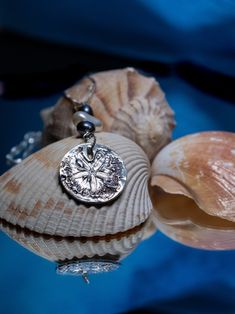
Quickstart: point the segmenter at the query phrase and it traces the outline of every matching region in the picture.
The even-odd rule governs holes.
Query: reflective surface
[[[59,263],[56,269],[57,274],[62,275],[76,275],[86,277],[87,279],[89,274],[95,274],[107,272],[110,272],[118,269],[120,265],[120,263],[115,261],[102,259],[103,258],[93,258],[89,259],[86,259],[78,261],[73,261],[61,263]]]
[[[103,313],[107,314],[122,313],[137,307],[149,306],[156,312],[174,314],[176,310],[180,313],[206,313],[229,314],[234,312],[235,306],[234,294],[235,284],[235,251],[219,252],[197,250],[179,244],[157,232],[154,236],[140,244],[132,254],[122,261],[122,267],[115,271],[94,276],[90,285],[86,285],[78,278],[70,276],[59,276],[55,274],[54,264],[29,252],[1,232],[0,237],[1,258],[0,263],[0,312],[12,314],[17,312],[26,314],[57,313],[61,314],[76,313],[83,314]],[[169,78],[160,81],[162,87],[166,93],[168,101],[176,112],[177,126],[174,134],[175,138],[186,134],[209,129],[221,129],[235,132],[234,123],[235,108],[233,104],[206,95],[177,79]],[[2,101],[0,109],[4,121],[0,124],[1,148],[1,168],[2,172],[6,169],[3,152],[8,152],[10,148],[20,141],[25,132],[42,128],[38,113],[40,109],[54,103],[59,95],[50,98],[16,101]]]

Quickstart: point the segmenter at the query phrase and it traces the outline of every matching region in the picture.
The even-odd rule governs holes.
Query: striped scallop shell
[[[96,90],[90,102],[95,117],[101,120],[103,124],[103,130],[109,132],[117,133],[131,139],[139,145],[140,145],[151,160],[161,148],[170,142],[172,130],[175,126],[174,115],[165,98],[165,96],[158,83],[153,77],[148,77],[141,74],[132,68],[121,69],[96,73],[90,76],[96,81]],[[77,132],[72,120],[73,114],[73,104],[65,98],[61,98],[55,106],[42,111],[42,116],[45,124],[44,137],[44,144],[77,134]],[[91,82],[88,78],[85,78],[68,90],[71,96],[81,102],[86,100],[87,96],[87,89]]]
[[[6,223],[4,224],[0,224],[0,228],[10,237],[27,249],[38,255],[51,261],[62,261],[87,258],[100,257],[117,260],[122,259],[131,253],[140,242],[142,239],[145,228],[145,224],[142,224],[131,231],[133,232],[126,232],[111,236],[105,237],[97,237],[91,240],[85,238],[81,239],[77,238],[46,236],[32,232],[25,232],[24,229],[13,227]]]
[[[147,183],[149,175],[149,162],[147,157],[140,147],[131,141],[121,136],[110,133],[97,133],[97,142],[107,146],[114,150],[123,160],[127,169],[127,182],[124,190],[118,199],[111,204],[107,204],[100,208],[79,204],[65,192],[62,189],[58,176],[59,167],[62,157],[71,149],[83,141],[74,137],[67,138],[52,144],[32,155],[0,177],[0,197],[1,201],[0,218],[4,221],[41,234],[56,235],[64,237],[69,236],[79,237],[83,236],[87,237],[100,236],[122,232],[133,228],[144,222],[148,217],[152,207],[148,192]]]

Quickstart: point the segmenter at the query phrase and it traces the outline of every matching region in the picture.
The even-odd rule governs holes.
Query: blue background
[[[147,307],[155,313],[235,313],[235,251],[214,252],[192,249],[174,242],[158,232],[151,238],[143,243],[127,258],[123,262],[123,266],[117,272],[93,276],[90,285],[86,285],[78,278],[56,276],[54,269],[55,265],[29,252],[15,243],[2,233],[0,235],[0,314],[22,313],[26,314],[73,313],[85,314],[90,313],[120,313],[139,307]],[[169,62],[190,60],[196,64],[202,64],[221,72],[235,76],[235,25],[234,21],[235,5],[233,1],[196,1],[192,6],[191,1],[103,1],[98,5],[96,1],[60,1],[42,2],[4,0],[2,21],[4,25],[22,32],[56,41],[67,42],[119,54],[132,56],[148,60],[156,60]],[[176,113],[177,126],[174,132],[174,139],[189,133],[207,130],[225,130],[235,132],[235,105],[214,97],[199,90],[173,74],[164,78],[158,78],[170,104]],[[53,105],[60,95],[56,94],[43,98],[31,98],[16,100],[0,100],[0,140],[1,145],[0,160],[1,173],[6,170],[4,157],[11,147],[20,141],[26,131],[42,129],[39,112],[42,108]]]
[[[93,0],[49,0],[34,1],[28,0],[1,0],[0,20],[2,25],[11,29],[42,38],[91,48],[102,51],[150,60],[174,62],[184,59],[205,65],[211,68],[219,69],[222,73],[235,74],[235,60],[234,56],[235,50],[235,2],[231,0],[199,0],[195,1],[181,0],[120,0],[116,1],[104,0],[99,1]]]

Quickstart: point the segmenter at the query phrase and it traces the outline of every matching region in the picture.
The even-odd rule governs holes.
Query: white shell
[[[88,237],[107,235],[125,231],[133,228],[144,222],[150,214],[152,207],[148,192],[147,184],[149,175],[149,162],[147,157],[140,147],[131,141],[119,135],[108,133],[97,133],[97,143],[105,145],[109,147],[117,153],[123,160],[126,166],[128,172],[126,185],[124,190],[118,199],[111,204],[100,207],[82,205],[78,203],[65,192],[64,192],[58,179],[59,167],[62,157],[72,148],[83,141],[74,137],[67,138],[61,141],[52,144],[32,155],[0,177],[0,197],[1,201],[0,218],[7,222],[38,233],[43,234],[63,236]]]
[[[151,160],[161,148],[171,141],[171,133],[175,125],[174,114],[167,102],[164,94],[155,78],[142,75],[136,70],[132,68],[121,69],[95,73],[90,76],[96,81],[96,91],[90,101],[95,117],[102,121],[104,131],[116,133],[120,134],[132,140],[142,147]],[[44,143],[61,139],[73,135],[77,134],[76,128],[73,123],[73,105],[67,98],[61,98],[52,110],[42,110],[42,116],[45,124],[44,137]],[[77,84],[68,89],[69,94],[75,99],[82,102],[86,100],[87,90],[92,82],[86,77]]]
[[[48,260],[57,262],[75,259],[92,258],[103,257],[107,256],[108,259],[112,258],[117,260],[121,260],[131,253],[140,242],[142,239],[145,228],[144,224],[136,228],[130,233],[127,232],[116,236],[103,237],[99,238],[97,237],[91,240],[85,238],[80,240],[77,238],[46,236],[40,235],[33,232],[26,232],[22,229],[13,227],[8,224],[0,224],[0,229],[6,233],[10,237],[24,247],[36,254]]]

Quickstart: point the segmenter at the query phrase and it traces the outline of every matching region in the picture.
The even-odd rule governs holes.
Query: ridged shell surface
[[[43,234],[63,236],[61,237],[72,236],[79,237],[84,236],[89,237],[113,234],[131,229],[139,225],[147,219],[150,213],[152,207],[148,192],[147,185],[149,174],[149,162],[147,157],[140,147],[131,141],[119,135],[108,133],[99,133],[97,136],[97,142],[107,146],[116,152],[123,160],[127,169],[127,180],[125,188],[120,197],[111,204],[105,205],[101,207],[83,205],[77,202],[62,189],[58,174],[61,160],[66,153],[72,148],[83,141],[75,137],[71,137],[52,144],[44,148],[26,159],[20,164],[14,167],[0,177],[0,198],[1,202],[0,213],[0,218],[5,221],[23,228]]]
[[[25,232],[6,224],[0,225],[0,228],[10,237],[27,249],[38,255],[51,261],[61,261],[77,259],[97,257],[112,256],[118,260],[122,259],[132,252],[142,239],[144,230],[144,226],[137,227],[132,233],[126,234],[122,234],[117,237],[111,237],[107,239],[95,239],[91,240],[87,239],[80,240],[76,238],[68,238],[43,236],[32,232]]]
[[[130,139],[139,144],[151,160],[161,148],[170,142],[172,130],[175,126],[174,113],[166,101],[165,96],[158,83],[153,77],[148,77],[139,73],[132,68],[121,69],[96,73],[91,75],[96,84],[96,90],[90,101],[95,117],[101,120],[103,124],[103,130],[120,134]],[[54,108],[50,108],[42,112],[42,116],[45,124],[44,139],[45,145],[50,141],[55,141],[76,134],[76,128],[72,122],[73,112],[73,103],[62,97]],[[87,89],[91,82],[88,78],[85,78],[68,90],[69,94],[75,99],[82,102],[86,100]]]

